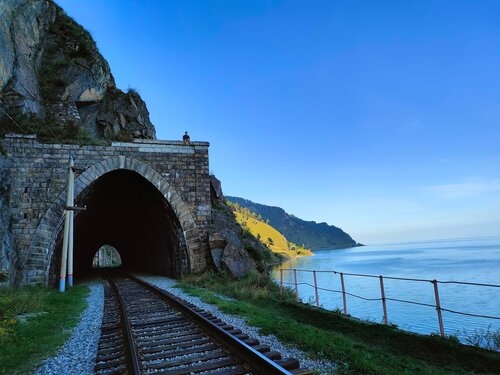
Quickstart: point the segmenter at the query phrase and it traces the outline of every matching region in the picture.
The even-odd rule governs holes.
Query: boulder
[[[149,118],[149,113],[145,103],[137,92],[130,90],[126,94],[117,88],[109,88],[102,100],[96,102],[79,104],[79,113],[82,125],[88,132],[98,137],[108,139],[118,139],[124,141],[128,141],[133,138],[156,139],[155,129]]]
[[[222,191],[221,182],[221,181],[217,179],[214,175],[210,175],[211,196],[212,204],[215,205],[220,204],[224,202],[224,196]]]
[[[231,240],[224,249],[221,260],[223,270],[228,272],[235,277],[241,278],[248,274],[249,272],[256,271],[256,264],[246,250],[240,246],[238,246]]]
[[[212,258],[213,263],[218,271],[222,271],[222,255],[224,251],[224,248],[215,248],[210,250]]]

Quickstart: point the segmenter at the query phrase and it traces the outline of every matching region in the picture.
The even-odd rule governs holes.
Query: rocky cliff
[[[281,263],[281,257],[270,250],[249,232],[243,230],[237,222],[233,212],[229,206],[225,203],[220,180],[211,175],[211,190],[212,210],[211,214],[212,220],[209,236],[210,259],[214,270],[226,272],[236,277],[242,277],[254,271],[265,272],[269,266]]]
[[[67,128],[83,129],[94,138],[128,140],[132,138],[155,138],[155,129],[149,118],[149,113],[144,102],[135,90],[130,90],[126,93],[117,88],[108,63],[99,52],[94,41],[88,32],[73,20],[51,0],[0,0],[0,110],[0,127],[4,132],[18,129],[11,117],[29,132],[50,131],[58,137],[63,137]],[[40,129],[34,128],[39,120]]]

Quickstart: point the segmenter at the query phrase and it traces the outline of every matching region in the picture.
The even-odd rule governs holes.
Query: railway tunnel
[[[123,268],[129,271],[145,272],[176,277],[189,270],[189,259],[182,229],[175,212],[162,194],[152,183],[136,172],[122,169],[105,173],[86,188],[75,199],[76,206],[85,206],[88,210],[76,213],[74,225],[74,274],[77,279],[91,272],[93,258],[101,246],[107,244],[113,246],[119,253]],[[53,281],[57,281],[60,264],[63,231],[61,227],[57,240],[51,272]]]

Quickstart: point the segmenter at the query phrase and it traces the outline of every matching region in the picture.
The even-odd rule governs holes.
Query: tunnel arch
[[[87,210],[75,216],[74,253],[74,275],[82,275],[91,271],[91,265],[95,249],[107,243],[121,251],[123,268],[131,271],[148,272],[176,277],[189,272],[190,261],[187,252],[186,241],[178,217],[163,195],[146,179],[136,172],[125,169],[120,169],[105,173],[94,181],[76,197],[75,202],[78,206],[86,206]],[[53,258],[55,262],[49,275],[53,275],[58,264],[57,259],[62,247],[62,235],[58,237]]]
[[[172,211],[179,227],[179,238],[185,248],[184,257],[175,261],[183,263],[179,266],[182,275],[194,271],[196,260],[204,258],[202,244],[198,228],[188,207],[177,192],[162,175],[146,164],[136,159],[119,156],[104,160],[89,167],[75,179],[75,195],[76,201],[93,184],[105,175],[115,171],[128,171],[133,172],[140,176],[161,195],[167,205]],[[55,261],[54,253],[59,241],[64,222],[64,209],[67,189],[64,189],[42,218],[35,232],[34,239],[30,245],[30,249],[41,250],[45,253],[45,285],[51,283],[55,268],[59,271],[59,266]],[[75,221],[79,215],[75,214]]]

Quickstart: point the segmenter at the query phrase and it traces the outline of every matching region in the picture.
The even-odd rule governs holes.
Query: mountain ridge
[[[351,236],[336,226],[330,225],[325,222],[307,221],[287,213],[283,208],[275,206],[270,206],[254,202],[250,200],[243,198],[231,196],[224,197],[231,202],[247,208],[251,211],[261,216],[265,220],[269,220],[270,224],[285,236],[289,240],[299,245],[302,245],[313,250],[328,249],[336,249],[359,246],[363,245],[353,240]]]

